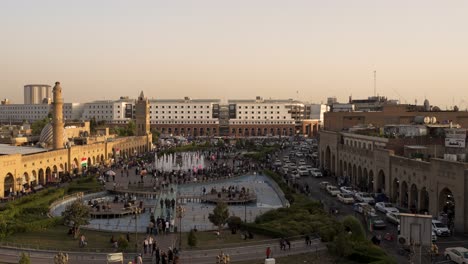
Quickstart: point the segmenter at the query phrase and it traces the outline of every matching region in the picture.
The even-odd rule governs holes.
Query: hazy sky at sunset
[[[141,89],[152,98],[180,98],[184,96],[195,98],[252,98],[257,95],[275,98],[297,98],[314,102],[326,101],[328,96],[337,96],[340,101],[346,101],[351,93],[355,99],[373,95],[373,71],[377,69],[377,93],[409,103],[422,102],[425,97],[443,109],[454,102],[463,109],[468,107],[468,1],[391,0],[387,1],[369,0],[303,0],[243,0],[141,1],[95,0],[91,1],[1,0],[0,5],[0,97],[23,103],[23,85],[31,83],[53,84],[57,80],[61,81],[66,102],[83,102],[100,99],[115,99],[122,95],[137,96]]]

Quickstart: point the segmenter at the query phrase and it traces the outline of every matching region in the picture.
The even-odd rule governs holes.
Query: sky
[[[1,0],[0,5],[0,97],[9,99],[16,103],[23,103],[23,85],[33,83],[51,84],[61,81],[66,102],[83,102],[106,99],[117,99],[121,96],[137,97],[142,89],[149,98],[218,98],[222,100],[261,97],[267,98],[298,99],[317,103],[326,102],[327,97],[336,96],[340,102],[346,102],[351,94],[354,99],[365,98],[374,94],[374,71],[377,72],[376,93],[404,103],[422,103],[425,98],[442,109],[450,108],[454,104],[465,110],[468,106],[468,1],[396,0],[387,1],[369,0],[289,0],[215,0],[157,1],[83,0],[77,1],[49,0]]]

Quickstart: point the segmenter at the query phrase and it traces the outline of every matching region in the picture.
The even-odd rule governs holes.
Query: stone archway
[[[92,158],[92,164],[96,164],[96,158],[94,155]]]
[[[338,166],[338,172],[339,176],[344,176],[343,173],[343,162],[340,158]]]
[[[395,177],[393,181],[392,192],[392,201],[396,204],[398,204],[400,199],[400,183],[398,179],[396,178]]]
[[[330,167],[332,175],[335,175],[336,173],[336,168],[335,166],[336,162],[336,158],[334,154],[332,154],[331,163],[331,169]]]
[[[44,171],[41,167],[41,169],[39,169],[38,174],[38,184],[43,185],[45,185],[45,178]]]
[[[331,151],[329,146],[327,146],[325,153],[325,169],[331,169]]]
[[[363,179],[364,185],[364,189],[367,193],[369,190],[369,180],[368,175],[367,168],[364,168],[363,171]]]
[[[359,185],[358,184],[357,169],[356,165],[353,165],[352,174],[352,184],[355,186]]]
[[[46,184],[51,181],[52,177],[52,171],[50,167],[47,167],[45,173],[45,183],[43,184]]]
[[[58,173],[59,175],[59,173],[58,169],[56,165],[54,165],[52,171],[52,178],[51,176],[52,181],[57,182],[59,177]]]
[[[87,166],[85,167],[90,168],[91,166],[92,165],[95,163],[92,163],[91,157],[88,157],[87,164]]]
[[[21,186],[25,187],[24,188],[24,189],[28,189],[30,185],[30,178],[28,173],[26,172],[24,172],[22,177],[21,180]]]
[[[410,210],[414,213],[417,213],[418,211],[419,201],[418,194],[418,190],[416,184],[412,184],[410,190],[409,206]]]
[[[13,194],[15,181],[14,182],[14,177],[12,173],[7,173],[4,179],[4,197],[6,197]]]
[[[385,193],[386,188],[385,183],[385,172],[384,174],[383,170],[380,170],[377,177],[377,191],[383,193]]]
[[[439,195],[439,214],[443,212],[447,215],[448,220],[447,222],[451,224],[455,218],[455,202],[454,195],[450,189],[446,187],[446,188],[442,189]]]
[[[421,213],[425,212],[429,212],[429,194],[426,188],[427,187],[423,187],[420,192],[420,200],[419,209]]]
[[[369,173],[369,180],[368,189],[369,189],[368,191],[372,193],[374,192],[374,174],[372,170],[370,170]],[[377,192],[379,192],[378,190]]]
[[[33,174],[30,176],[32,176],[30,180],[31,187],[33,187],[37,185],[38,184],[37,179],[37,174],[35,170],[33,170],[31,174]]]
[[[357,184],[360,191],[364,191],[364,189],[366,185],[366,183],[364,181],[362,173],[362,169],[361,166],[358,166],[357,173]]]
[[[102,153],[101,156],[100,161],[103,163],[105,163],[104,155]]]
[[[408,185],[406,181],[403,181],[401,187],[401,203],[400,205],[405,208],[408,208],[409,206],[409,196]]]

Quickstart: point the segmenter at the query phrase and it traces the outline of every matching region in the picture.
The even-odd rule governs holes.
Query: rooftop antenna
[[[374,69],[374,98],[376,95],[376,72]]]

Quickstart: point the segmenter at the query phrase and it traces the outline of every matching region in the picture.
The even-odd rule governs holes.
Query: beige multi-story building
[[[346,180],[355,187],[365,191],[383,193],[401,208],[416,212],[427,212],[435,218],[444,213],[453,217],[455,232],[464,233],[468,231],[468,164],[465,157],[468,152],[466,132],[468,116],[468,112],[440,111],[421,111],[421,107],[402,105],[384,105],[382,111],[366,112],[329,112],[325,114],[325,128],[320,133],[320,144],[319,149],[320,165],[332,175]],[[454,129],[456,122],[463,128]],[[436,118],[422,118],[427,116]]]
[[[53,113],[53,119],[52,128],[48,125],[43,129],[48,130],[40,134],[48,134],[52,129],[52,143],[53,149],[36,148],[28,147],[19,147],[4,145],[0,145],[0,198],[8,196],[16,192],[23,191],[27,191],[38,185],[42,186],[60,181],[60,177],[65,174],[70,173],[79,173],[85,168],[96,165],[109,163],[111,160],[121,156],[127,157],[136,154],[151,150],[152,138],[150,131],[149,133],[148,111],[139,111],[136,123],[141,125],[137,136],[131,137],[115,138],[109,139],[105,136],[95,137],[101,140],[90,140],[88,144],[80,145],[66,144],[67,134],[63,129],[64,123],[62,112],[60,110],[62,102],[60,86],[58,82],[54,90],[57,104],[56,109]],[[89,130],[89,124],[76,129],[79,131]],[[140,107],[142,109],[149,107],[147,102],[143,102]]]

